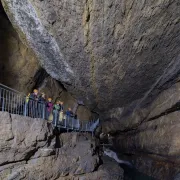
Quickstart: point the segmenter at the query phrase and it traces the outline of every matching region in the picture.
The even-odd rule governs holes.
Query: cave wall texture
[[[29,56],[28,61],[33,68],[28,70],[27,78],[34,77],[40,71],[40,78],[42,73],[39,69],[40,65],[48,74],[46,80],[41,82],[42,88],[48,93],[55,85],[46,87],[47,82],[51,81],[57,85],[57,95],[63,98],[67,97],[67,102],[77,103],[78,100],[82,101],[89,109],[83,106],[79,106],[77,110],[79,114],[85,113],[82,117],[87,119],[92,117],[90,110],[99,114],[102,121],[102,131],[106,133],[111,133],[114,138],[114,145],[119,151],[135,155],[136,167],[150,175],[158,179],[167,179],[172,178],[179,170],[180,163],[178,159],[180,152],[180,147],[178,130],[179,124],[179,113],[180,87],[179,83],[180,61],[180,50],[179,46],[180,42],[180,4],[179,0],[123,0],[116,1],[112,0],[74,0],[70,1],[64,0],[1,0],[2,4],[7,15],[17,33],[9,33],[6,31],[9,41],[5,42],[5,46],[10,40],[10,46],[14,43],[19,50],[13,49],[10,55],[14,53],[13,57],[20,58],[23,63],[28,54]],[[10,59],[7,67],[14,62]],[[15,39],[11,38],[12,34],[16,34]],[[61,89],[66,88],[68,92]],[[22,58],[25,51],[25,58]],[[35,71],[36,67],[39,71]]]
[[[138,113],[140,109],[145,107],[161,93],[165,89],[169,88],[173,84],[177,82],[180,68],[179,43],[180,16],[180,5],[178,0],[140,1],[124,0],[118,1],[106,0],[102,1],[92,0],[79,0],[67,1],[63,0],[59,1],[55,0],[2,0],[3,6],[10,20],[20,37],[23,43],[30,47],[37,56],[41,66],[54,78],[60,81],[63,85],[76,99],[81,100],[92,110],[99,113],[102,119],[107,119],[109,122],[120,121],[120,124],[127,123],[124,120]],[[124,126],[117,126],[115,130],[121,130]]]
[[[34,83],[33,82],[33,78],[39,68],[39,64],[37,59],[31,50],[25,46],[24,45],[20,40],[17,33],[15,31],[8,19],[6,14],[4,12],[1,5],[0,6],[0,38],[0,42],[1,40],[0,47],[0,82],[4,84],[13,88],[15,88],[20,91],[24,91],[26,92],[33,87]]]
[[[73,107],[77,106],[77,114],[81,120],[88,120],[93,118],[94,116],[88,108],[84,106],[78,106],[77,105],[77,100],[69,93],[66,90],[62,85],[62,84],[58,82],[47,74],[45,70],[41,67],[37,58],[33,50],[24,44],[23,40],[19,38],[19,36],[13,27],[8,18],[0,2],[0,83],[15,89],[26,94],[30,92],[35,88],[39,88],[39,91],[44,92],[48,97],[52,97],[54,102],[57,99],[64,101],[65,107],[65,111],[69,107],[73,108]]]
[[[0,112],[0,180],[21,180],[25,180],[29,179],[34,180],[83,180],[89,179],[94,180],[100,179],[107,180],[111,179],[116,180],[123,180],[124,171],[118,164],[110,159],[103,159],[104,164],[100,164],[100,157],[98,151],[96,150],[98,143],[90,134],[73,132],[75,133],[67,133],[55,134],[50,123],[41,119],[34,119],[17,115],[11,115],[6,112]],[[111,167],[111,172],[108,171]]]
[[[30,0],[2,0],[5,11],[22,39],[32,48],[39,59],[41,64],[52,77],[62,82],[68,90],[84,101],[90,107],[99,111],[107,111],[108,109],[122,107],[131,103],[134,101],[155,93],[154,88],[157,90],[163,88],[162,85],[178,73],[180,61],[179,54],[179,0],[142,1],[134,0],[123,0],[119,1],[105,0],[104,1],[90,0],[59,1],[55,0],[48,1]]]

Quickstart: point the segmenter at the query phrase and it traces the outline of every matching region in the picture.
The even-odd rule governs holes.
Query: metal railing
[[[59,118],[58,120],[56,113],[60,113],[58,112],[54,112],[54,115],[52,115],[56,117],[55,118],[53,117],[55,120],[55,122],[53,123],[55,126],[69,130],[73,130],[80,131],[81,127],[80,126],[80,120],[78,119],[73,118],[75,117],[67,116],[63,116],[65,117],[61,119]]]
[[[6,111],[12,114],[15,114],[27,116],[34,118],[40,118],[45,119],[45,104],[42,103],[29,98],[28,102],[27,99],[27,98],[24,94],[10,88],[1,84],[0,85],[0,111]]]
[[[26,116],[33,118],[35,118],[48,119],[47,114],[47,110],[46,103],[39,102],[38,100],[30,99],[32,98],[26,96],[22,93],[8,87],[4,85],[0,84],[0,111],[6,111],[12,114],[16,114]],[[81,121],[71,116],[65,116],[61,114],[63,112],[59,112],[55,110],[53,110],[53,120],[52,122],[55,127],[63,128],[68,130],[72,130],[84,132],[93,132],[99,123],[99,119],[96,121]]]
[[[61,112],[55,111],[53,113],[53,119],[54,117],[53,122],[54,120],[53,124],[58,127],[70,130],[74,130],[84,132],[93,132],[99,123],[99,118],[96,122],[95,120],[89,121],[84,120],[80,121],[80,120],[75,118],[72,116],[63,116],[63,118],[58,118],[62,115],[60,115]],[[58,114],[59,113],[59,116]]]
[[[46,106],[45,103],[42,103],[34,100],[30,98],[28,102],[26,100],[24,107],[24,114],[22,115],[27,116],[34,118],[40,118],[45,119],[46,110]]]

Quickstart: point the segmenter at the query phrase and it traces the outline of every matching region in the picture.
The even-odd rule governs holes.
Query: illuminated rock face
[[[122,107],[138,99],[144,98],[157,93],[163,89],[163,84],[176,75],[179,70],[180,59],[179,56],[179,40],[178,36],[179,30],[179,7],[178,0],[172,1],[168,0],[152,1],[137,1],[125,0],[119,1],[107,0],[103,1],[91,0],[60,1],[54,0],[50,1],[28,0],[3,0],[3,5],[7,14],[20,36],[34,51],[38,57],[42,65],[52,77],[61,81],[69,91],[76,95],[80,99],[90,107],[99,111],[105,111],[108,109]]]
[[[34,119],[17,115],[13,115],[6,112],[0,112],[0,125],[1,129],[0,134],[1,135],[0,142],[0,166],[1,170],[0,175],[0,179],[33,179],[31,180],[40,179],[44,180],[49,179],[53,180],[58,178],[63,179],[63,177],[70,175],[71,176],[76,176],[81,175],[85,176],[95,171],[95,173],[100,173],[100,170],[96,170],[99,166],[99,157],[97,153],[95,153],[95,142],[90,135],[81,133],[66,133],[58,135],[53,133],[53,129],[51,125],[47,121],[40,119]],[[123,177],[123,170],[119,168],[122,172]],[[105,173],[108,169],[104,170]]]
[[[136,168],[142,163],[144,173],[148,168],[147,174],[152,175],[150,166],[146,167],[146,162],[150,162],[155,172],[154,177],[161,179],[165,179],[162,172],[155,173],[158,167],[166,167],[163,163],[170,159],[174,163],[178,166],[179,162],[175,160],[175,156],[179,156],[179,144],[177,130],[179,124],[177,111],[179,108],[179,84],[180,60],[179,47],[180,41],[179,37],[180,23],[180,5],[178,0],[141,1],[123,0],[119,1],[109,0],[76,0],[72,1],[62,0],[2,0],[3,6],[11,22],[22,40],[27,46],[31,48],[42,66],[51,77],[61,82],[65,88],[92,110],[100,114],[102,122],[102,132],[113,134],[115,147],[123,152],[133,153],[138,157]],[[165,168],[166,174],[166,178],[172,179],[173,175],[178,172],[177,168],[172,174]],[[151,161],[155,157],[157,164],[157,168]],[[78,111],[82,112],[86,110],[80,107]],[[144,156],[152,159],[146,161]],[[143,151],[143,155],[139,153]]]
[[[30,93],[35,88],[39,89],[40,92],[45,92],[47,98],[50,97],[53,99],[53,102],[58,98],[63,101],[65,106],[65,111],[69,107],[74,108],[75,105],[79,108],[78,113],[78,118],[81,120],[86,119],[84,120],[92,119],[92,115],[90,111],[85,106],[78,107],[76,98],[66,91],[61,84],[47,74],[45,70],[41,67],[38,60],[36,56],[31,49],[26,46],[15,30],[12,25],[4,11],[4,10],[0,3],[0,47],[1,51],[0,56],[0,83],[15,89],[26,94]]]

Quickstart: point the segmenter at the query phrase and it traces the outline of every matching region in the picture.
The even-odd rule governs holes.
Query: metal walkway
[[[0,84],[0,111],[4,111],[8,112],[12,114],[16,114],[33,118],[40,118],[46,120],[47,120],[47,112],[46,103],[42,103],[31,99],[30,98],[28,102],[25,94],[17,91],[6,86],[2,84]],[[69,117],[61,118],[61,121],[60,118],[61,114],[53,113],[55,116],[55,122],[53,126],[64,129],[69,130],[83,132],[89,132],[93,133],[99,123],[99,119],[97,120],[88,121],[76,119],[73,117]]]

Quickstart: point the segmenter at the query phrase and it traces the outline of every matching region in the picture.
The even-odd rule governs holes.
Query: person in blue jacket
[[[71,108],[67,108],[69,109],[66,111],[66,116],[69,117],[73,117],[73,113]]]

